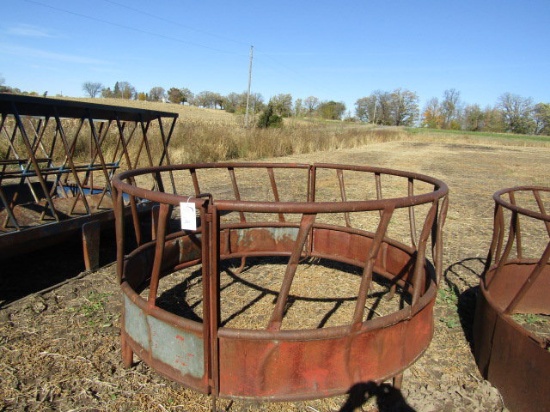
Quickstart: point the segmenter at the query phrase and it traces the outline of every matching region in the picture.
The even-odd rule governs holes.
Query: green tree
[[[389,93],[378,90],[372,93],[371,95],[358,99],[355,104],[356,108],[355,110],[357,119],[374,124],[387,124],[391,123],[390,114],[390,103],[391,97]]]
[[[9,92],[10,90],[10,88],[6,86],[5,85],[5,79],[4,77],[0,75],[0,92]]]
[[[463,112],[463,127],[465,130],[476,131],[482,131],[485,126],[485,114],[478,104],[471,105],[465,105]]]
[[[246,94],[244,97],[244,104],[243,101],[243,95],[233,92],[228,94],[225,98],[225,110],[230,113],[238,113],[236,112],[244,113],[243,108],[246,109]]]
[[[129,82],[125,81],[120,81],[115,83],[115,86],[113,92],[114,96],[113,97],[126,99],[131,100],[129,99],[134,99],[136,94],[136,90]]]
[[[167,95],[168,100],[173,103],[179,104],[188,103],[192,100],[194,96],[192,92],[187,88],[179,88],[173,87],[168,90]]]
[[[222,110],[224,102],[224,98],[218,93],[213,92],[209,91],[203,91],[196,95],[194,99],[194,104],[199,107],[216,109],[219,106]]]
[[[102,88],[101,95],[104,98],[110,98],[115,97],[114,92],[108,87],[103,89]]]
[[[278,115],[282,117],[290,117],[292,114],[292,94],[279,94],[274,96],[270,99],[270,103],[272,104],[274,112]]]
[[[270,101],[267,106],[262,113],[261,113],[257,122],[257,128],[269,128],[282,127],[283,123],[283,118],[275,113],[275,108],[272,102]]]
[[[499,97],[498,106],[501,111],[505,128],[505,131],[520,134],[526,134],[533,133],[535,128],[535,123],[532,117],[533,111],[534,109],[532,99],[522,97],[516,94],[509,93],[505,93]]]
[[[342,102],[328,101],[326,102],[322,102],[318,107],[317,111],[321,118],[331,120],[341,120],[343,115],[346,110],[346,105]]]
[[[182,103],[183,97],[182,91],[178,88],[173,87],[168,90],[167,95],[168,100],[172,103],[178,104]]]
[[[535,129],[535,133],[541,135],[550,135],[550,103],[539,103],[535,106],[534,111]]]
[[[304,104],[302,99],[299,98],[295,100],[294,107],[294,116],[297,117],[303,117],[305,113],[305,111]]]
[[[506,127],[503,120],[502,111],[497,107],[487,106],[483,112],[483,131],[494,132],[501,133],[506,131]]]

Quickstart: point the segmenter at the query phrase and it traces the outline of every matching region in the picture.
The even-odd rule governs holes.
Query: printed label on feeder
[[[197,226],[196,225],[196,209],[194,203],[186,202],[180,202],[180,208],[181,228],[185,230],[196,230]]]

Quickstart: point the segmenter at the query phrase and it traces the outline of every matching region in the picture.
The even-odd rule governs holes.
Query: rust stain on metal
[[[113,185],[116,193],[117,243],[117,271],[125,298],[125,308],[122,332],[122,355],[127,367],[133,352],[159,372],[184,385],[215,397],[285,400],[309,399],[346,393],[353,385],[362,382],[392,379],[399,385],[404,370],[414,363],[426,349],[433,335],[433,307],[442,270],[442,231],[447,209],[447,187],[442,181],[426,176],[374,167],[321,164],[216,163],[143,168],[114,176]],[[357,267],[362,274],[353,316],[345,325],[310,329],[287,329],[281,327],[298,266],[304,257],[320,258]],[[222,325],[220,307],[220,261],[240,257],[242,270],[248,257],[287,256],[288,264],[268,323],[261,329],[232,328]],[[201,264],[203,322],[183,318],[160,308],[156,304],[159,280],[177,270]],[[153,239],[125,255],[124,196],[139,197],[160,205],[160,213],[154,213],[155,227]],[[365,315],[365,302],[377,276],[387,279],[394,296],[397,288],[406,295],[399,309],[385,316],[369,318]],[[154,176],[162,181],[170,173],[187,174],[195,191],[194,195],[145,190],[134,184],[136,176]],[[210,192],[201,195],[206,186],[197,176],[221,170],[228,171],[235,200],[219,198]],[[247,192],[237,178],[250,169],[266,173],[269,186],[256,191],[270,191],[271,201],[247,200]],[[376,184],[377,198],[369,201],[352,199],[351,191],[344,176],[349,172],[360,172]],[[170,229],[169,219],[175,219],[181,202],[194,202],[201,223],[195,231]],[[333,202],[317,201],[317,174],[334,173],[340,200]],[[402,208],[408,210],[405,230],[409,230],[410,245],[389,238],[387,231],[395,211]],[[277,176],[291,170],[300,174],[307,192],[299,195],[303,202],[286,202],[279,200],[293,197],[285,192],[293,186]],[[402,197],[383,198],[382,182],[385,173],[405,180],[409,190]],[[357,213],[371,213],[377,223],[372,233],[361,228],[361,218]],[[345,218],[342,224],[324,223],[317,217],[337,212]],[[430,185],[433,189],[417,194],[415,181]],[[169,348],[164,347],[160,335],[169,336]],[[415,206],[426,206],[428,213],[414,212]],[[140,225],[140,216],[134,215],[134,225]],[[138,295],[148,288],[148,298]],[[432,261],[428,259],[426,248],[431,251]],[[226,219],[233,213],[236,219]]]

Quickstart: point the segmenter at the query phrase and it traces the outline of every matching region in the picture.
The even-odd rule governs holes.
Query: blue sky
[[[2,2],[0,25],[0,75],[8,86],[50,95],[83,96],[82,83],[94,80],[112,88],[116,81],[128,81],[139,91],[147,92],[153,87],[186,87],[195,93],[207,90],[224,94],[247,90],[250,45],[254,46],[252,92],[261,93],[266,101],[278,93],[291,93],[294,99],[314,96],[322,100],[343,101],[353,114],[355,101],[377,90],[390,91],[401,87],[419,94],[421,106],[432,97],[441,98],[445,89],[457,88],[463,102],[492,106],[505,91],[532,98],[536,102],[550,102],[550,0],[452,1],[402,0],[263,1],[135,0],[18,0]]]

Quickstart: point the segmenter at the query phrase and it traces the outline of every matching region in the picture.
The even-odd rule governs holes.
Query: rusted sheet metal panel
[[[343,228],[327,228],[327,229],[316,227],[313,231],[313,248],[312,252],[314,255],[339,256],[360,265],[364,263],[364,256],[366,252],[372,245],[373,241],[371,237],[365,236],[366,232],[361,232],[349,230],[347,231]],[[410,266],[412,250],[404,245],[395,244],[395,247],[388,247],[388,243],[382,243],[381,250],[375,261],[375,266],[393,274],[402,273],[406,268]]]
[[[192,235],[179,237],[175,239],[169,239],[165,244],[164,256],[162,264],[162,274],[165,275],[172,273],[177,266],[189,262],[194,262],[201,259],[201,234],[194,234]],[[137,289],[150,279],[150,274],[153,266],[155,251],[155,242],[153,241],[144,244],[135,250],[126,257],[124,264],[124,280],[128,282],[134,289]]]
[[[512,263],[504,265],[499,271],[498,276],[491,276],[490,272],[487,277],[492,279],[486,292],[488,296],[492,296],[492,301],[495,307],[503,311],[506,309],[523,285],[525,284],[527,279],[534,269],[536,265],[535,263],[522,263]],[[532,283],[532,285],[515,308],[515,312],[536,313],[547,313],[550,308],[548,291],[550,291],[550,266],[547,265],[540,276]]]
[[[285,252],[290,253],[294,246],[298,232],[298,227],[283,227],[269,227],[234,229],[229,229],[229,236],[220,235],[220,249],[223,253],[230,254],[238,254],[244,252],[248,253],[259,252]]]
[[[475,350],[475,356],[477,364],[483,376],[499,389],[503,397],[506,407],[512,411],[531,411],[546,410],[550,405],[550,380],[548,376],[550,369],[550,353],[537,342],[509,317],[489,304],[484,293],[480,293],[476,309],[476,317],[474,326]]]
[[[356,333],[350,333],[337,338],[292,340],[273,334],[265,333],[265,339],[247,339],[244,334],[240,339],[225,336],[223,328],[219,330],[220,372],[220,397],[250,397],[268,400],[289,400],[310,399],[346,393],[355,383],[383,380],[397,375],[414,362],[426,349],[433,335],[432,302],[413,318],[378,329],[370,329],[366,326]]]

